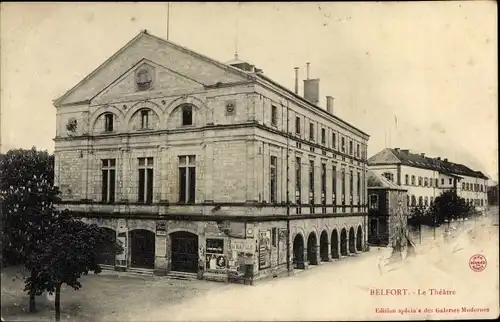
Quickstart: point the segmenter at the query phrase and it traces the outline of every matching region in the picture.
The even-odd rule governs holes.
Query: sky
[[[325,107],[327,94],[335,97],[334,113],[370,135],[368,154],[372,155],[387,147],[406,149],[431,156],[440,156],[484,172],[498,182],[497,10],[495,1],[446,2],[244,3],[170,3],[169,40],[222,62],[232,60],[236,49],[239,57],[261,68],[267,76],[293,90],[294,84],[294,67],[300,67],[300,77],[305,78],[306,61],[311,63],[311,78],[320,78],[320,106]],[[157,36],[167,38],[167,3],[3,3],[0,10],[1,56],[1,153],[13,148],[29,148],[33,146],[53,152],[54,144],[56,111],[52,103],[144,29]]]

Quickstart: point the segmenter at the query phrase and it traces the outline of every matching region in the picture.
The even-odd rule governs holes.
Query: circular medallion
[[[141,90],[144,90],[149,89],[152,83],[152,78],[148,69],[146,68],[141,68],[136,74],[136,83],[137,87]]]

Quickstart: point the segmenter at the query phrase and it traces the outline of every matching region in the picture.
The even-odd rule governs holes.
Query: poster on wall
[[[271,232],[270,230],[266,230],[264,231],[260,231],[259,234],[259,269],[263,269],[270,268],[271,266]]]
[[[287,245],[287,230],[285,229],[279,229],[278,238],[278,264],[285,264],[287,261],[287,248],[286,243]]]
[[[206,253],[205,257],[206,261],[206,269],[213,270],[221,270],[226,269],[227,265],[227,260],[224,254],[224,239],[206,239]]]

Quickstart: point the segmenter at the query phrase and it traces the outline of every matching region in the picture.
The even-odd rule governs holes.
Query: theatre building
[[[368,135],[333,114],[333,98],[327,97],[327,108],[319,107],[319,79],[304,79],[304,95],[298,95],[298,70],[295,74],[295,92],[279,85],[254,66],[237,58],[227,63],[222,63],[142,31],[109,59],[54,102],[57,113],[57,129],[55,141],[55,180],[62,193],[61,209],[69,209],[74,215],[103,227],[124,246],[124,253],[100,260],[110,269],[218,280],[250,276],[255,280],[282,274],[359,253],[365,249],[367,227],[366,158]]]

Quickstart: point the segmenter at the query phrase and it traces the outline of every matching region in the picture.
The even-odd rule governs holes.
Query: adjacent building
[[[260,69],[235,57],[232,62],[222,63],[143,31],[79,83],[54,102],[57,113],[57,125],[55,141],[55,181],[63,193],[60,207],[101,226],[125,246],[124,254],[101,259],[110,268],[169,274],[182,274],[204,279],[227,280],[228,276],[251,276],[256,279],[274,276],[359,252],[365,248],[367,225],[367,188],[366,183],[368,135],[334,115],[333,98],[327,97],[327,108],[319,107],[319,80],[306,78],[303,97],[298,92],[298,73],[296,69],[295,92],[287,89],[266,76]]]
[[[407,219],[408,215],[407,196],[407,189],[393,182],[376,172],[369,170],[367,175],[368,187],[368,199],[369,203],[368,210],[369,225],[368,230],[368,242],[373,245],[388,246],[394,247],[399,240],[401,248],[406,245],[406,239],[401,237],[407,237]]]
[[[427,207],[431,205],[436,197],[446,190],[452,190],[456,191],[458,196],[463,198],[478,211],[484,210],[488,204],[487,197],[487,185],[488,177],[481,172],[473,170],[464,165],[451,162],[446,158],[436,157],[432,158],[427,156],[423,153],[415,153],[408,150],[396,148],[387,148],[372,156],[368,161],[370,170],[385,177],[389,180],[407,189],[408,193],[406,202],[409,207],[420,206]]]

